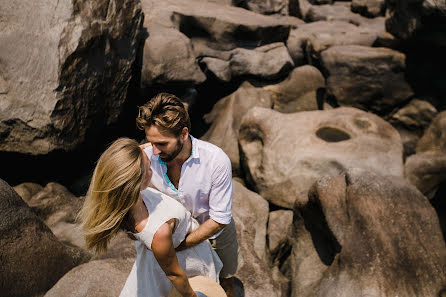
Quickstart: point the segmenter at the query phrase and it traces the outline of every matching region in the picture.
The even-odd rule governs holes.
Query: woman
[[[220,260],[207,241],[203,242],[195,247],[176,253],[175,249],[194,228],[198,227],[198,223],[191,218],[191,214],[177,201],[155,190],[148,187],[151,177],[150,161],[145,153],[141,149],[136,141],[124,137],[115,141],[102,155],[98,160],[84,204],[79,214],[86,239],[87,247],[97,252],[105,251],[110,240],[121,229],[125,230],[133,235],[136,241],[137,258],[120,296],[151,296],[155,297],[168,296],[173,285],[182,296],[197,296],[190,286],[187,277],[202,275],[206,276],[218,282],[218,275],[222,265]]]

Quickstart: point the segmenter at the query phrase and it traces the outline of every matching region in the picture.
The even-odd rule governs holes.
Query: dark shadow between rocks
[[[438,216],[443,236],[443,239],[446,239],[446,198],[445,200],[446,194],[446,182],[442,182],[444,183],[441,183],[435,195],[430,201],[436,212]],[[446,295],[446,287],[445,289],[445,297]]]
[[[300,209],[300,213],[304,221],[305,228],[310,232],[313,244],[317,252],[320,259],[325,265],[330,266],[334,260],[335,256],[340,252],[342,248],[334,235],[331,231],[328,225],[321,207],[316,199],[310,199],[306,206]]]

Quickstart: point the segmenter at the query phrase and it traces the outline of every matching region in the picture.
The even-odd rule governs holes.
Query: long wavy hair
[[[145,172],[143,167],[142,156],[143,152],[136,141],[128,138],[121,138],[113,142],[101,156],[97,162],[83,206],[78,215],[84,234],[86,243],[88,249],[93,250],[97,253],[105,252],[110,239],[122,228],[123,222],[129,212],[130,208],[136,203],[139,197]]]

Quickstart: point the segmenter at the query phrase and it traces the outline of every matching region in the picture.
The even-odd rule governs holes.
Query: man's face
[[[169,133],[165,132],[161,132],[156,126],[152,125],[145,128],[146,139],[152,143],[153,149],[153,153],[160,156],[161,160],[164,162],[169,162],[173,160],[181,151],[183,147],[184,143],[181,137],[177,137]]]

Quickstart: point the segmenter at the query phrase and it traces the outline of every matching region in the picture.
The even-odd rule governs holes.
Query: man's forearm
[[[208,219],[195,230],[188,234],[186,238],[177,249],[180,250],[192,247],[200,243],[214,235],[224,228],[227,225],[221,224],[211,219]]]

